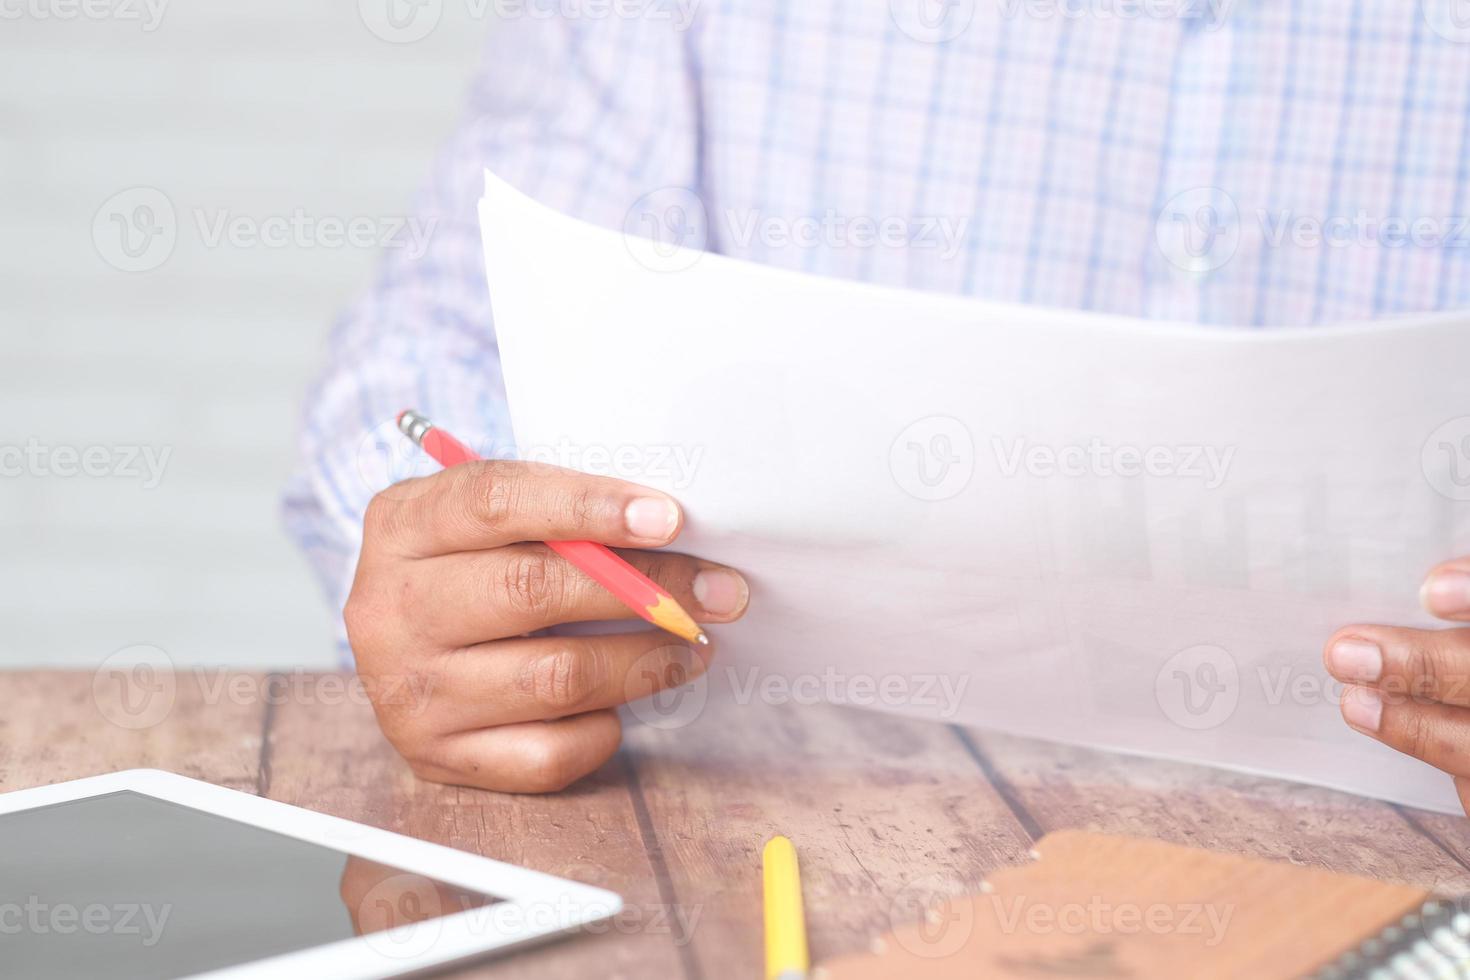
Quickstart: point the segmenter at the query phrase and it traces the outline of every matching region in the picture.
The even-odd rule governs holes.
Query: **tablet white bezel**
[[[451,885],[504,899],[496,904],[197,975],[215,980],[257,980],[268,977],[338,977],[347,980],[373,980],[416,972],[547,938],[613,916],[621,910],[623,900],[615,893],[159,770],[135,769],[0,794],[0,815],[126,791],[178,804],[417,874]]]

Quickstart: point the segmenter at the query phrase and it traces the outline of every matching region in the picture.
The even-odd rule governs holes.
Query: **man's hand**
[[[677,538],[683,515],[672,497],[631,484],[536,463],[475,462],[393,486],[373,499],[365,517],[363,550],[344,613],[350,644],[385,735],[422,778],[509,792],[554,792],[596,769],[616,751],[622,730],[615,706],[681,684],[706,671],[711,651],[655,629],[595,636],[528,636],[558,623],[637,618],[606,590],[539,542],[546,540],[592,540],[617,548],[664,546]],[[623,556],[666,589],[700,623],[726,623],[744,614],[749,589],[737,572],[685,556],[659,552],[630,552]]]
[[[1354,729],[1452,774],[1462,805],[1470,815],[1470,628],[1428,630],[1362,625],[1343,628],[1328,641],[1324,659],[1330,675],[1346,684],[1341,707],[1344,720]],[[1421,595],[1426,610],[1443,619],[1470,623],[1470,558],[1438,565],[1425,580]]]

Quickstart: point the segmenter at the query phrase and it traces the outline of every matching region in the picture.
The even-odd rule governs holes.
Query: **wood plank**
[[[256,790],[265,704],[248,693],[259,688],[260,675],[238,675],[242,685],[230,690],[219,683],[228,676],[217,671],[189,672],[167,675],[125,671],[98,676],[91,671],[0,672],[0,792],[132,768],[158,768],[252,793]]]
[[[1463,815],[1448,815],[1395,806],[1400,817],[1453,856],[1457,864],[1463,867],[1470,867],[1470,819]],[[1464,894],[1467,889],[1462,875],[1446,874],[1443,881],[1425,885],[1440,894]]]
[[[865,947],[872,938],[920,914],[936,894],[974,890],[992,868],[1025,860],[1032,839],[947,727],[868,712],[824,706],[736,703],[728,694],[714,694],[685,726],[630,728],[625,740],[676,901],[697,924],[689,950],[691,973],[708,978],[759,976],[762,968],[761,850],[768,837],[784,833],[796,843],[801,863],[812,957],[816,959]]]
[[[1220,851],[1264,857],[1456,893],[1470,889],[1470,870],[1390,805],[1344,793],[1267,778],[986,733],[965,732],[1010,792],[1034,817],[1045,831],[1073,828],[1153,838]]]
[[[641,978],[682,976],[675,929],[668,922],[629,790],[626,767],[619,759],[565,793],[549,796],[515,796],[436,785],[418,780],[381,735],[370,706],[345,675],[321,675],[315,688],[299,691],[276,706],[269,733],[265,794],[271,798],[609,889],[623,895],[628,905],[612,924],[596,927],[597,935],[583,936],[470,968],[458,975],[478,977],[520,976]]]

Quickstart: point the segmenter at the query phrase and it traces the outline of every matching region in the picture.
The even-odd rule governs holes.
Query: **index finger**
[[[664,493],[617,479],[590,475],[547,464],[497,460],[465,463],[414,481],[413,493],[385,492],[372,499],[364,521],[371,536],[403,557],[420,558],[467,551],[486,550],[520,542],[552,540],[590,540],[617,547],[647,548],[668,544],[678,535],[683,513],[675,500]]]
[[[1425,630],[1375,625],[1359,625],[1342,629],[1328,642],[1324,655],[1325,664],[1330,674],[1339,681],[1376,688],[1389,695],[1470,708],[1470,629]]]

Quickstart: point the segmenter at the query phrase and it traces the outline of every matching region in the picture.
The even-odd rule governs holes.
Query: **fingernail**
[[[1352,728],[1371,733],[1375,733],[1379,730],[1383,707],[1382,699],[1377,691],[1371,688],[1353,687],[1345,691],[1342,703],[1342,713],[1345,720]]]
[[[1421,588],[1421,602],[1426,610],[1437,616],[1446,617],[1462,616],[1470,612],[1470,573],[1456,570],[1440,572],[1429,577]]]
[[[748,596],[748,587],[742,576],[728,569],[716,568],[701,570],[694,578],[692,588],[695,599],[705,611],[717,615],[730,615],[739,611],[746,603]]]
[[[672,536],[679,520],[679,511],[677,505],[667,498],[653,497],[635,498],[628,504],[625,513],[625,520],[629,533],[636,537],[652,541],[665,541]]]
[[[1357,639],[1344,639],[1336,642],[1328,650],[1327,667],[1334,678],[1347,682],[1372,682],[1378,680],[1383,671],[1383,654],[1376,644]]]

